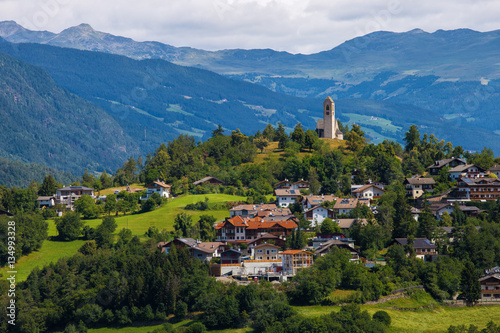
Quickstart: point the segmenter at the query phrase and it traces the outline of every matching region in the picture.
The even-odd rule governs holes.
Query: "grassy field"
[[[114,194],[115,191],[121,191],[126,190],[127,186],[123,186],[121,187],[117,187],[105,189],[100,191],[99,194],[100,196],[105,195]],[[130,186],[131,190],[135,192],[135,191],[139,190],[140,191],[147,189],[141,184],[131,184]]]
[[[133,234],[145,238],[144,234],[150,226],[155,226],[160,230],[164,229],[168,231],[173,230],[174,220],[177,214],[181,212],[185,212],[192,216],[192,221],[196,222],[200,216],[205,214],[214,216],[218,221],[230,216],[228,210],[190,211],[183,209],[188,204],[203,201],[208,198],[210,203],[242,201],[246,200],[246,197],[242,197],[223,194],[206,194],[202,195],[191,195],[175,198],[156,210],[147,213],[122,216],[116,218],[117,225],[116,234],[123,228],[131,229]],[[85,241],[77,240],[70,242],[65,242],[50,240],[45,240],[41,249],[21,258],[16,266],[17,272],[17,279],[19,282],[25,280],[33,268],[38,267],[40,268],[63,257],[71,256],[75,254]],[[49,237],[57,236],[57,231],[53,220],[49,220]],[[92,227],[98,226],[102,221],[100,218],[93,220],[86,220],[85,224]],[[2,268],[0,272],[5,273],[8,269]]]
[[[416,303],[408,299],[398,299],[398,300],[375,305],[363,305],[360,307],[371,315],[380,310],[384,310],[391,316],[392,322],[389,332],[446,332],[450,325],[468,325],[473,324],[481,329],[485,328],[489,321],[500,322],[500,306],[478,306],[471,308],[464,307],[458,308],[435,305],[431,308],[419,309]],[[301,315],[313,317],[331,313],[333,311],[339,311],[340,306],[307,306],[303,307],[294,307]],[[409,310],[397,310],[393,307],[406,308]],[[427,304],[429,302],[425,302],[420,304]],[[433,301],[429,303],[436,304]]]

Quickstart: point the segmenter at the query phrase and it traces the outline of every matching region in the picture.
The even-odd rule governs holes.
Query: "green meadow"
[[[189,204],[204,201],[207,197],[210,203],[234,202],[246,200],[246,197],[235,196],[223,194],[205,194],[201,195],[190,195],[178,197],[169,201],[161,207],[151,212],[139,214],[123,215],[116,217],[117,227],[115,234],[119,232],[122,228],[127,228],[131,230],[133,234],[145,239],[144,233],[151,227],[154,226],[161,230],[165,230],[169,231],[174,230],[174,220],[177,214],[184,212],[191,215],[193,223],[197,221],[201,215],[211,215],[215,217],[217,221],[222,220],[230,215],[228,210],[218,210],[196,211],[185,210],[184,207]],[[77,240],[69,242],[56,241],[57,232],[54,220],[49,220],[49,230],[48,228],[49,239],[45,240],[41,249],[21,258],[16,265],[17,277],[18,282],[26,280],[31,270],[36,267],[40,268],[52,262],[56,262],[60,258],[74,255],[83,244],[85,240]],[[96,227],[103,221],[100,219],[85,220],[85,224],[91,227]],[[4,276],[8,270],[4,267],[0,271]]]

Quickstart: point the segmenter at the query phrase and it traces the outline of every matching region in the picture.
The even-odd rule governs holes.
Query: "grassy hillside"
[[[206,194],[204,195],[189,195],[176,198],[154,211],[142,214],[138,214],[122,216],[115,218],[118,225],[115,235],[123,228],[127,228],[131,230],[133,234],[145,239],[144,233],[152,226],[156,227],[160,230],[164,229],[168,231],[174,230],[174,220],[177,214],[184,212],[192,216],[192,221],[196,222],[201,215],[213,215],[218,221],[230,216],[228,210],[203,211],[188,211],[183,209],[187,204],[194,203],[208,199],[212,203],[243,201],[245,197],[234,196],[223,194]],[[77,240],[70,242],[64,242],[52,240],[45,240],[41,249],[21,258],[18,262],[16,267],[18,272],[17,277],[18,281],[24,281],[28,276],[32,269],[36,267],[40,268],[63,257],[74,255],[83,244],[85,240]],[[50,237],[57,236],[57,232],[54,221],[50,219],[48,233]],[[86,220],[86,225],[93,227],[98,226],[102,221],[100,218],[93,220]],[[0,272],[5,273],[7,269],[3,268]]]

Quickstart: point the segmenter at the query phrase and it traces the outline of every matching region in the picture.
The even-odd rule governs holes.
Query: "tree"
[[[306,130],[305,135],[304,144],[304,148],[307,147],[310,151],[314,148],[313,147],[318,140],[318,133],[317,135],[316,131],[312,130],[308,129],[310,130]]]
[[[318,195],[321,188],[321,183],[320,183],[318,174],[316,170],[317,169],[311,168],[309,171],[309,175],[310,189],[311,193],[315,195]]]
[[[191,216],[183,212],[182,212],[178,214],[177,215],[174,221],[174,227],[175,231],[179,231],[181,236],[183,237],[187,237],[188,235],[188,230],[190,229],[192,221]]]
[[[436,220],[433,215],[430,209],[430,206],[426,200],[424,203],[424,208],[422,212],[419,216],[418,222],[417,237],[422,237],[431,240],[434,234],[436,226]]]
[[[293,132],[292,132],[290,136],[291,140],[299,144],[301,148],[305,146],[305,133],[301,124],[302,123],[298,123],[295,127]]]
[[[359,125],[353,124],[350,131],[345,134],[344,136],[348,149],[354,152],[358,152],[362,150],[362,149],[366,143],[365,133],[362,131]]]
[[[461,278],[461,290],[465,300],[467,306],[474,306],[481,297],[481,288],[478,275],[476,269],[474,265],[471,261],[467,261],[462,271]]]
[[[61,217],[55,219],[56,228],[58,232],[60,239],[66,241],[71,241],[77,239],[81,234],[83,229],[84,223],[80,218],[80,214],[77,212],[67,212]]]
[[[82,195],[79,199],[74,202],[74,206],[76,211],[82,214],[86,219],[95,218],[97,217],[97,211],[98,213],[94,199],[89,195]]]
[[[265,128],[262,134],[263,134],[263,137],[267,139],[267,140],[271,142],[275,140],[275,130],[271,124],[268,124]]]
[[[409,152],[413,150],[413,148],[417,147],[417,148],[421,145],[420,133],[417,126],[415,125],[411,125],[408,131],[409,132],[406,132],[403,140],[404,140],[406,144],[405,149],[406,152]]]
[[[261,150],[261,153],[263,153],[263,149],[267,147],[269,145],[269,141],[265,138],[261,137],[262,138],[255,138],[253,141],[253,142],[257,148]]]
[[[115,194],[111,194],[106,197],[104,209],[108,214],[109,215],[116,210],[116,208],[117,198]]]
[[[406,197],[405,191],[402,189],[398,189],[397,196],[394,205],[395,210],[393,218],[393,238],[403,238],[407,237],[411,235],[415,235],[416,231],[416,222],[411,213],[411,207],[408,203]]]
[[[331,219],[329,218],[325,218],[321,224],[320,229],[321,233],[324,234],[330,234],[341,233],[341,230],[339,225]]]
[[[216,222],[216,218],[210,215],[201,215],[198,221],[199,233],[200,239],[204,241],[208,241],[209,242],[214,240],[215,238],[215,234],[214,223]]]
[[[276,131],[276,136],[278,140],[278,148],[284,150],[289,140],[289,136],[286,134],[284,125],[280,123],[278,123],[278,127]]]
[[[212,137],[221,136],[223,135],[224,131],[223,126],[219,124],[217,128],[218,129],[213,130],[212,133]]]
[[[55,195],[57,189],[61,188],[62,184],[58,183],[54,178],[52,175],[46,175],[39,189],[38,194],[41,196],[50,196]]]
[[[231,136],[231,146],[234,146],[232,147],[238,146],[247,140],[247,136],[242,133],[241,132],[239,129],[235,129],[237,130],[233,130]]]
[[[452,225],[456,227],[457,226],[462,226],[466,224],[466,220],[467,220],[465,213],[460,209],[460,204],[459,206],[458,202],[455,202],[453,206],[453,210],[451,214],[452,221]]]

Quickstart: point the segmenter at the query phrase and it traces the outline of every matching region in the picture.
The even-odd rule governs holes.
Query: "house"
[[[499,179],[500,177],[500,165],[494,165],[494,166],[488,169],[487,171],[492,174],[495,174]]]
[[[467,164],[465,159],[458,158],[452,157],[452,158],[435,161],[436,162],[432,165],[428,166],[427,169],[429,169],[429,173],[432,175],[439,175],[440,171],[444,168],[446,167],[453,168],[459,165],[463,165]]]
[[[206,177],[192,183],[195,186],[201,185],[206,183],[212,185],[224,185],[225,183],[221,180],[217,178],[213,177]]]
[[[234,207],[230,209],[230,217],[239,216],[237,215],[244,216],[252,217],[259,216],[267,216],[271,215],[280,216],[285,216],[292,215],[290,209],[278,207],[274,204],[266,204],[252,205],[247,204],[243,205],[239,205]]]
[[[457,196],[463,200],[470,201],[496,201],[500,196],[500,179],[496,178],[468,178],[464,177],[459,180],[457,186]]]
[[[441,202],[436,204],[432,204],[430,207],[431,211],[436,218],[440,220],[441,220],[443,213],[446,212],[450,215],[453,211],[454,207],[454,203],[450,202]],[[468,217],[474,217],[478,216],[481,211],[478,207],[474,206],[471,206],[459,205],[460,210]]]
[[[427,192],[432,192],[435,181],[433,178],[428,178],[418,175],[413,177],[405,179],[404,184],[406,188],[406,192],[407,196],[413,199],[417,199]]]
[[[351,229],[354,225],[356,223],[360,224],[364,226],[368,225],[368,223],[367,219],[362,219],[348,218],[346,219],[338,219],[336,220],[339,225],[339,226],[344,233],[348,233],[349,229]]]
[[[265,219],[257,217],[253,218],[244,218],[240,216],[236,216],[216,225],[217,239],[219,241],[247,241],[256,239],[268,233],[278,237],[286,238],[294,230],[299,227],[293,220],[275,221],[269,221]]]
[[[351,255],[351,260],[358,260],[359,258],[359,251],[350,244],[341,240],[337,239],[332,239],[323,243],[316,248],[315,253],[317,255],[321,256],[325,255],[329,252],[335,247],[349,251]]]
[[[146,191],[146,197],[141,197],[141,200],[145,200],[151,197],[154,193],[158,193],[162,198],[168,198],[170,197],[170,193],[171,185],[165,184],[164,182],[156,181],[151,183],[146,186],[147,190]]]
[[[333,195],[308,195],[310,196],[305,196],[302,198],[302,202],[303,210],[305,211],[314,207],[320,205],[324,202],[333,202],[339,199],[339,198]]]
[[[313,266],[313,253],[308,251],[302,250],[289,250],[281,252],[282,258],[282,267],[284,274],[295,275],[299,270]]]
[[[274,188],[276,189],[280,189],[299,190],[308,190],[310,187],[310,182],[302,179],[296,182],[292,182],[287,179],[284,180],[279,182],[275,184],[274,183]]]
[[[343,140],[343,134],[338,125],[338,123],[335,117],[335,105],[333,99],[329,96],[324,100],[323,107],[323,119],[317,119],[316,131],[320,138],[327,138],[334,139]]]
[[[222,252],[220,257],[220,261],[222,265],[240,265],[241,263],[241,258],[242,254],[240,251],[233,249],[227,249],[226,251]]]
[[[486,271],[486,275],[478,279],[481,285],[481,300],[500,300],[500,268],[498,266],[494,268]]]
[[[457,180],[461,178],[479,178],[484,177],[485,173],[486,170],[473,164],[467,164],[463,165],[459,165],[447,171],[450,175],[451,180],[453,181]]]
[[[280,247],[276,245],[266,243],[262,243],[251,248],[251,257],[255,260],[276,260],[280,259],[278,256],[279,250],[280,252]]]
[[[50,208],[55,206],[56,202],[56,196],[39,196],[37,199],[40,208]]]
[[[263,234],[259,237],[255,239],[248,242],[248,245],[251,249],[251,247],[265,243],[273,244],[281,248],[281,249],[285,247],[286,243],[286,240],[284,239],[269,233],[264,233],[266,234]]]
[[[329,208],[327,208],[323,207],[319,205],[309,209],[303,213],[305,218],[310,221],[312,221],[312,226],[316,226],[321,225],[321,224],[325,218],[328,218],[333,219],[335,215],[334,210]]]
[[[385,190],[381,187],[377,185],[373,184],[366,184],[359,188],[352,190],[352,195],[357,198],[377,199],[381,197],[385,192]]]
[[[345,242],[353,247],[354,247],[354,240],[346,237],[345,235],[341,233],[327,234],[322,234],[318,233],[315,238],[312,239],[312,245],[315,250],[318,247],[322,244],[333,239],[339,240]]]
[[[190,238],[177,238],[169,242],[161,242],[156,245],[161,249],[162,253],[168,254],[172,246],[176,246],[178,248],[187,247],[192,257],[202,260],[209,260],[215,257],[220,257],[221,253],[229,248],[226,243],[222,242],[203,242]]]
[[[77,200],[84,195],[90,195],[95,200],[94,189],[82,186],[68,186],[63,188],[56,190],[56,199],[55,204],[64,204],[68,209],[73,209],[73,203]]]
[[[296,202],[300,202],[301,196],[301,194],[299,190],[290,189],[275,189],[274,192],[275,197],[276,195],[276,200],[277,206],[282,207],[287,207],[292,204]]]
[[[344,198],[340,200],[337,200],[333,208],[335,212],[336,215],[344,214],[347,215],[351,212],[352,209],[356,208],[358,204],[361,205],[365,205],[369,206],[369,200],[364,200],[356,198]]]
[[[413,243],[413,247],[416,257],[425,261],[433,261],[433,259],[437,254],[437,246],[431,243],[428,239],[424,238],[414,238]],[[393,244],[399,244],[405,246],[408,242],[408,238],[396,238]]]

